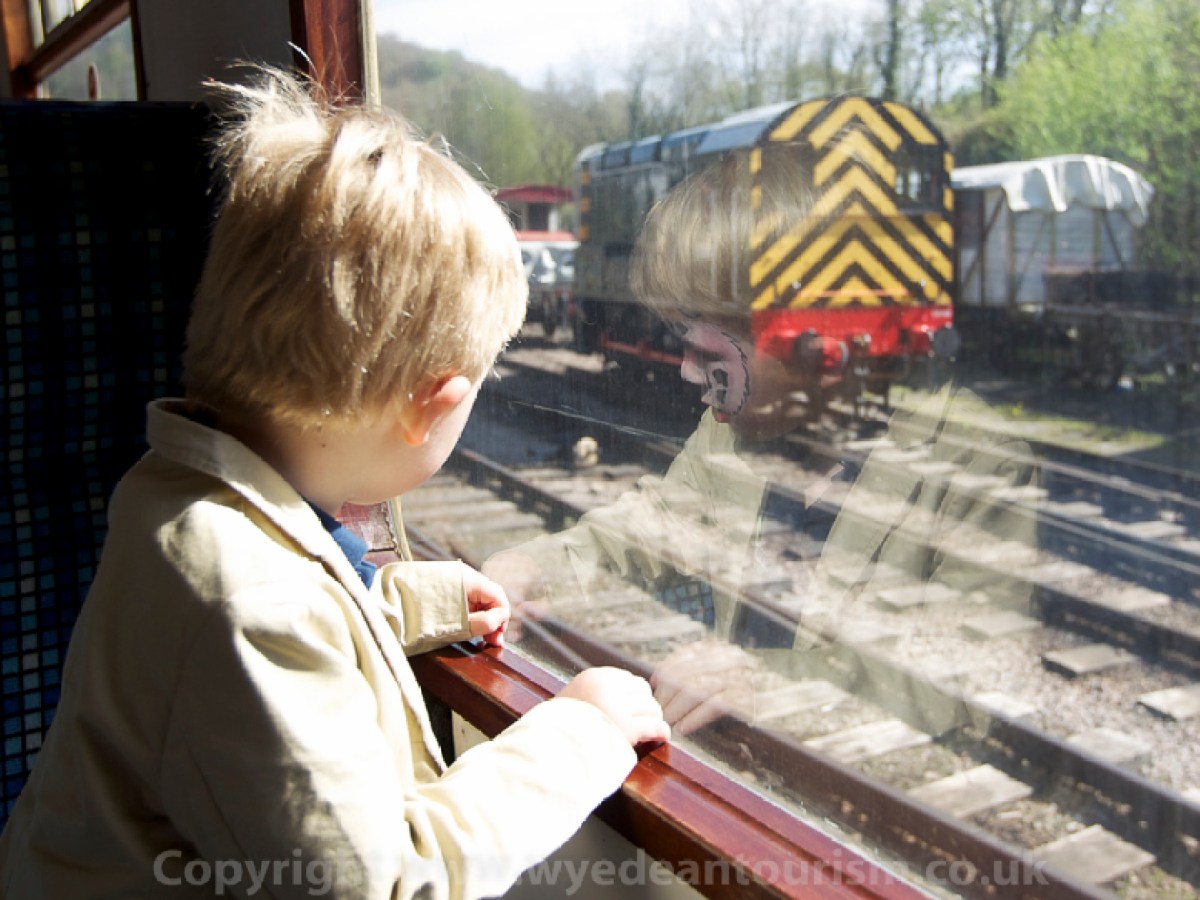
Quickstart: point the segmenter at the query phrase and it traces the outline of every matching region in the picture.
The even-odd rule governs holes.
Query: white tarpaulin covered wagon
[[[1099,156],[1073,155],[953,169],[952,175],[958,218],[959,301],[962,305],[991,307],[1042,306],[1047,300],[1048,276],[1096,272],[1128,271],[1135,266],[1136,232],[1145,224],[1153,189],[1147,181],[1127,166]]]
[[[1129,166],[1097,155],[1069,155],[955,169],[951,172],[956,224],[956,319],[968,354],[984,355],[1003,370],[1028,372],[1040,366],[1059,369],[1095,387],[1111,387],[1134,362],[1136,370],[1173,369],[1192,360],[1190,327],[1180,330],[1171,276],[1138,267],[1138,233],[1146,223],[1155,189]]]

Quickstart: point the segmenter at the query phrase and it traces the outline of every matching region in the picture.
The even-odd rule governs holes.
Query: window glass
[[[790,15],[769,5],[722,0],[662,5],[648,29],[645,5],[603,5],[604,19],[562,28],[541,5],[503,4],[505,22],[479,15],[472,3],[374,0],[382,96],[493,188],[559,187],[565,244],[519,231],[530,265],[530,317],[479,400],[463,444],[493,467],[472,480],[465,455],[406,501],[406,524],[501,581],[520,604],[513,648],[566,675],[586,665],[617,663],[651,676],[681,744],[802,819],[937,896],[1035,895],[1197,896],[1200,829],[1200,459],[1194,445],[1200,418],[1200,236],[1194,213],[1200,116],[1194,93],[1200,9],[1175,0],[1124,0],[1017,13],[996,35],[973,5],[859,3],[856,14]],[[888,7],[906,12],[890,29]]]
[[[41,87],[41,97],[69,100],[137,100],[137,94],[131,24],[127,19],[76,56],[44,82]]]
[[[91,0],[27,0],[30,10],[35,43],[39,43],[60,24],[84,7]]]

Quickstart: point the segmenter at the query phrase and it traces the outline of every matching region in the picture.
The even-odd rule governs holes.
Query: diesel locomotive
[[[630,293],[628,271],[642,220],[655,202],[688,176],[720,160],[733,149],[783,144],[802,157],[811,174],[814,207],[823,210],[819,222],[746,248],[744,275],[749,281],[751,331],[757,347],[813,376],[833,376],[855,400],[863,389],[883,390],[917,360],[957,352],[952,299],[954,280],[952,157],[942,133],[919,111],[896,102],[854,95],[756,107],[716,122],[639,140],[592,145],[579,153],[575,171],[579,226],[572,325],[577,350],[601,354],[630,368],[679,365],[682,349],[674,331]]]

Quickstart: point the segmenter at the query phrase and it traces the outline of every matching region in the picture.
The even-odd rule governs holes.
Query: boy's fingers
[[[501,630],[507,622],[509,617],[507,608],[497,607],[469,613],[468,619],[472,636],[488,635]]]
[[[493,594],[481,592],[469,596],[468,601],[470,610],[483,610],[501,608],[507,608],[509,604],[505,595],[501,594]]]
[[[641,740],[637,743],[661,743],[669,741],[671,736],[671,727],[661,716],[653,715],[647,715],[641,730]]]

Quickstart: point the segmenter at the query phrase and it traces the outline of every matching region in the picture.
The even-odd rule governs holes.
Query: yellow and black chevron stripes
[[[829,105],[829,100],[819,99],[802,103],[795,107],[770,134],[769,140],[785,142],[794,140],[799,133],[807,128],[815,117],[826,110]]]
[[[931,258],[915,255],[908,249],[927,240],[915,220],[884,221],[856,205],[827,226],[810,229],[783,257],[762,254],[753,261],[749,275],[755,293],[751,308],[760,310],[783,304],[790,308],[930,304],[941,305],[950,303],[950,266],[943,255],[936,254]]]
[[[830,146],[841,129],[852,123],[856,123],[876,136],[888,149],[895,151],[905,137],[919,144],[944,146],[943,140],[910,109],[897,103],[860,97],[846,97],[834,99],[819,99],[801,103],[785,114],[781,122],[771,130],[768,140],[788,142],[804,140],[816,147]]]
[[[877,175],[880,181],[888,186],[896,183],[896,167],[887,154],[862,131],[851,131],[843,137],[837,146],[819,155],[813,174],[814,184],[819,188],[836,178],[838,171],[848,165],[858,165]]]
[[[754,308],[835,308],[847,306],[949,305],[953,280],[948,167],[951,159],[943,139],[917,112],[892,102],[855,97],[804,102],[788,111],[766,135],[767,141],[788,143],[812,160],[815,197],[811,216],[785,233],[773,234],[773,222],[760,222],[751,240],[752,263],[748,270]],[[897,192],[906,178],[934,179],[919,204]],[[752,157],[752,178],[761,163]]]

